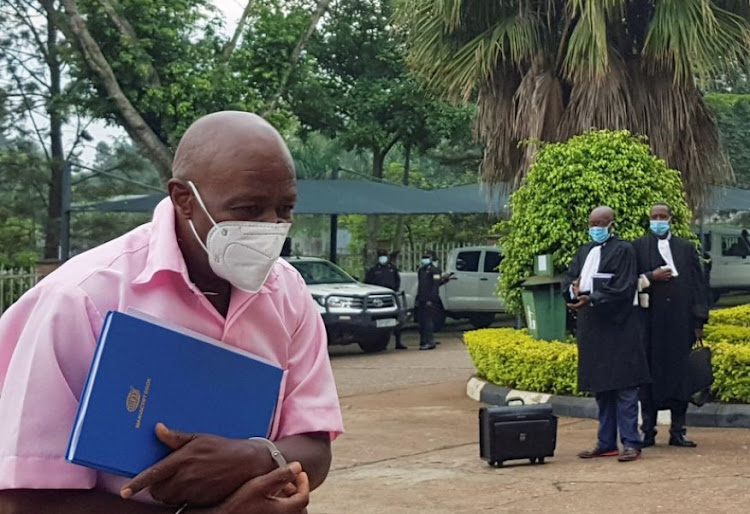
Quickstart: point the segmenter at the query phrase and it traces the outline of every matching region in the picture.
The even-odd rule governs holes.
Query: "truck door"
[[[497,292],[499,273],[499,266],[502,259],[502,256],[499,250],[485,250],[480,270],[478,282],[478,301],[474,310],[491,311],[495,312],[500,310],[501,306]]]
[[[464,250],[457,253],[455,264],[454,275],[450,281],[443,286],[442,296],[444,307],[447,311],[461,312],[467,310],[473,310],[479,291],[479,268],[481,257],[481,250]]]
[[[712,253],[711,287],[717,289],[740,289],[750,283],[750,244],[744,234],[720,234],[720,248],[712,247]]]

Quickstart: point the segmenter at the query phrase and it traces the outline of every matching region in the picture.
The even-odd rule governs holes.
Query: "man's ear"
[[[168,183],[168,187],[169,195],[175,208],[177,215],[185,219],[191,219],[192,217],[193,204],[192,200],[193,194],[186,182],[180,179],[172,178]]]

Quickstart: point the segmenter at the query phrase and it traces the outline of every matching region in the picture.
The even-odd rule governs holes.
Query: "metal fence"
[[[0,268],[0,313],[4,312],[7,308],[38,282],[38,276],[35,269],[13,268]]]

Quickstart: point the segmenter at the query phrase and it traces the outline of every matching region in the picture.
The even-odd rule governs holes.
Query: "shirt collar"
[[[173,272],[181,275],[189,287],[195,288],[189,277],[187,267],[176,237],[175,226],[176,217],[171,199],[167,197],[157,205],[151,224],[151,232],[148,245],[148,255],[145,266],[133,282],[137,284],[144,284],[150,282],[159,272]],[[281,264],[277,263],[273,268],[268,278],[258,293],[268,293],[278,290],[278,268]],[[247,295],[253,294],[241,292]]]

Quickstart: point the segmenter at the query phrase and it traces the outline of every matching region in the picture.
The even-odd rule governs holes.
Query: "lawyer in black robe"
[[[633,305],[637,289],[637,273],[635,252],[629,243],[613,236],[601,246],[601,259],[598,272],[614,275],[600,289],[590,295],[591,303],[577,312],[577,336],[579,352],[578,373],[578,389],[594,393],[637,387],[650,381],[648,366],[642,340],[637,307]],[[597,244],[592,242],[581,247],[570,266],[565,278],[564,293],[568,295],[570,287],[581,275],[587,256]]]
[[[685,438],[685,416],[691,393],[688,388],[687,362],[692,345],[708,318],[708,300],[703,273],[696,247],[690,241],[673,235],[669,232],[659,236],[652,233],[633,242],[638,262],[638,272],[644,277],[642,294],[648,295],[647,308],[640,308],[650,372],[653,382],[651,386],[642,388],[640,396],[643,414],[644,443],[650,446],[654,443],[657,409],[671,409],[670,444],[677,446],[696,446]],[[659,270],[668,265],[659,248],[660,238],[668,246],[677,274],[666,279],[659,276]]]

